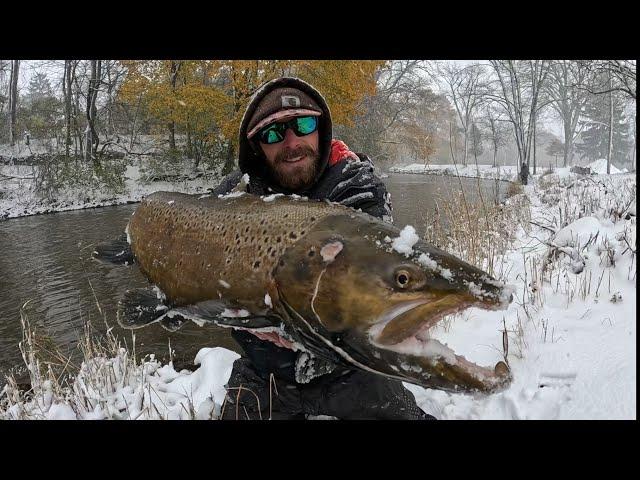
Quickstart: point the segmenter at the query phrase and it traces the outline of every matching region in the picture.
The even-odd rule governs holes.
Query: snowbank
[[[221,412],[226,394],[225,386],[230,376],[234,361],[240,357],[237,353],[223,348],[202,348],[196,356],[193,364],[201,366],[192,373],[185,369],[177,373],[172,364],[162,366],[153,356],[136,367],[131,369],[131,361],[125,349],[121,349],[115,358],[97,357],[83,363],[72,387],[64,396],[54,394],[51,382],[46,380],[35,393],[34,400],[28,402],[14,401],[3,413],[0,409],[0,418],[11,419],[29,418],[34,419],[83,419],[87,420],[106,419],[215,419]]]
[[[494,167],[490,165],[483,164],[462,166],[463,165],[411,164],[407,166],[399,166],[391,167],[389,171],[395,173],[425,174],[438,175],[455,175],[463,177],[482,178],[496,178],[506,180],[511,180],[516,178],[517,174],[517,167],[513,166],[502,166]]]
[[[134,166],[127,166],[123,193],[118,194],[108,191],[84,187],[78,188],[68,188],[59,190],[52,199],[42,198],[36,194],[33,183],[34,167],[28,166],[14,166],[0,165],[0,218],[12,218],[37,214],[81,209],[138,202],[144,197],[156,191],[172,191],[184,193],[202,193],[219,184],[222,177],[219,171],[209,172],[205,175],[190,180],[186,174],[183,181],[144,181],[141,177],[141,169],[138,165]],[[10,178],[3,180],[3,175]]]

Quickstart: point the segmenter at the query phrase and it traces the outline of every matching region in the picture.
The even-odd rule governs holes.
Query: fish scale
[[[286,249],[300,238],[318,221],[328,215],[337,213],[350,214],[356,213],[339,205],[299,200],[294,206],[277,198],[270,201],[248,195],[230,196],[219,198],[208,196],[197,197],[179,193],[159,192],[147,197],[133,216],[129,226],[133,252],[139,259],[142,271],[155,284],[163,277],[163,291],[179,305],[193,303],[216,296],[234,297],[239,300],[252,299],[264,291],[271,278],[271,274],[279,259]]]

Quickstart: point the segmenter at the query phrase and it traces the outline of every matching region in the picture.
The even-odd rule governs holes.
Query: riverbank
[[[145,196],[157,191],[172,191],[184,193],[202,193],[220,183],[222,176],[219,170],[211,171],[199,170],[195,172],[188,170],[182,172],[178,181],[155,180],[151,178],[145,178],[143,165],[139,161],[127,166],[124,175],[124,183],[119,193],[112,189],[101,187],[88,187],[84,186],[60,188],[54,193],[46,196],[39,194],[35,186],[35,167],[23,165],[0,165],[0,220],[40,214],[139,202]]]
[[[486,260],[499,278],[515,287],[514,300],[506,311],[489,312],[473,309],[445,320],[431,334],[476,364],[491,365],[506,358],[515,379],[506,390],[489,396],[455,394],[404,384],[413,392],[421,408],[441,419],[636,419],[636,180],[633,174],[583,176],[562,171],[538,177],[500,206],[505,215],[483,225],[502,248],[490,250],[492,258]],[[86,348],[85,362],[69,385],[60,384],[42,368],[31,368],[32,391],[27,395],[9,381],[1,396],[0,418],[79,418],[84,419],[125,418],[215,418],[225,405],[220,396],[237,355],[223,348],[202,349],[195,358],[197,369],[176,371],[172,363],[163,365],[154,358],[136,359],[133,351],[121,348],[115,339],[105,349]],[[447,249],[466,255],[457,243]],[[33,366],[38,358],[27,356]]]
[[[496,179],[510,181],[519,181],[519,171],[516,165],[500,166],[495,166],[484,164],[470,164],[466,166],[450,164],[412,164],[405,166],[394,166],[388,170],[393,173],[457,176],[464,177],[473,178]],[[566,177],[571,174],[571,167],[558,167],[550,169],[539,167],[538,168],[535,176],[530,169],[530,174],[535,178],[548,174],[550,170],[555,174],[561,177]],[[593,174],[606,174],[606,160],[601,159],[593,162],[585,167]],[[626,170],[620,170],[611,164],[610,174],[626,173]]]

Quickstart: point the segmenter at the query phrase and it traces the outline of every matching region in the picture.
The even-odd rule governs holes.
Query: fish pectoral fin
[[[98,260],[110,263],[124,265],[135,263],[135,258],[128,242],[126,233],[119,238],[96,245],[94,250],[92,253],[92,257]]]
[[[184,306],[175,309],[171,312],[186,318],[188,318],[201,326],[205,323],[214,323],[223,327],[238,327],[251,329],[280,326],[280,319],[272,316],[253,314],[244,309],[231,306],[227,303],[216,300],[209,300],[192,305]]]
[[[123,328],[130,329],[135,329],[144,327],[161,319],[167,312],[168,308],[158,297],[154,287],[145,287],[129,290],[125,293],[122,299],[118,302],[117,315],[117,321]]]
[[[181,327],[189,320],[179,315],[175,315],[165,314],[160,318],[159,322],[162,327],[166,330],[171,331],[169,332],[174,332],[181,328]]]

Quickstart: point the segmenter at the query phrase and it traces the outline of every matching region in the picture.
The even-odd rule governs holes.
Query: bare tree
[[[610,169],[613,147],[613,128],[614,116],[613,93],[613,76],[610,70],[608,73],[609,87],[608,94],[609,112],[608,139],[607,162],[607,166],[606,170],[607,174],[610,174]]]
[[[12,60],[11,63],[10,86],[9,95],[9,139],[11,147],[15,145],[16,130],[16,118],[18,99],[18,82],[20,62],[19,60]]]
[[[539,111],[544,105],[539,103],[541,91],[548,75],[550,62],[546,60],[492,60],[490,62],[497,79],[497,92],[487,95],[500,104],[513,126],[519,160],[519,164],[524,163],[530,165],[531,154],[535,131],[535,125]]]
[[[447,95],[455,108],[463,131],[464,141],[463,165],[467,165],[468,152],[469,146],[469,136],[474,119],[474,115],[476,110],[483,101],[485,85],[485,77],[484,66],[476,63],[468,66],[461,66],[451,62],[442,64],[438,64],[436,69],[439,80],[443,83],[447,91]]]
[[[75,72],[75,60],[64,60],[64,71],[62,83],[65,123],[65,153],[66,157],[69,157],[70,153],[72,125],[72,87],[74,80],[73,76]]]
[[[178,74],[179,74],[182,64],[182,62],[180,61],[171,60],[170,65],[170,82],[172,90],[175,92],[177,87]],[[176,150],[175,133],[175,123],[173,120],[168,123],[169,134],[170,150]]]
[[[607,79],[600,84],[581,84],[576,82],[575,86],[596,95],[605,94],[612,92],[622,92],[630,98],[636,99],[636,60],[583,60],[578,62],[586,69],[597,77]]]
[[[482,111],[482,116],[480,120],[481,124],[484,125],[486,133],[486,137],[491,144],[493,151],[493,160],[492,164],[495,168],[497,165],[497,158],[499,149],[507,144],[509,136],[508,120],[497,110],[495,102],[487,102],[483,107]]]
[[[86,135],[85,154],[85,161],[93,160],[96,163],[96,153],[99,143],[99,137],[96,128],[97,109],[96,102],[98,96],[101,74],[101,60],[90,60],[91,70],[91,75],[89,81],[87,93],[86,109],[87,127],[85,131]]]
[[[575,138],[579,132],[578,126],[581,113],[588,99],[588,91],[584,87],[590,83],[590,70],[586,68],[583,62],[562,60],[551,62],[548,81],[545,86],[545,90],[552,100],[551,106],[558,113],[563,124],[564,139],[563,166],[565,167],[572,164]]]

